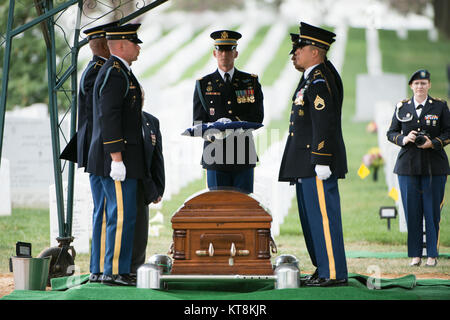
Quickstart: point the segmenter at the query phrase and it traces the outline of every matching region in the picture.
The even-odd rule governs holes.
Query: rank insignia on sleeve
[[[319,111],[325,108],[325,103],[323,99],[318,95],[317,95],[314,101],[314,105],[315,109]]]
[[[151,135],[152,145],[155,146],[156,144],[156,136],[152,130],[151,131]]]
[[[319,143],[318,146],[317,150],[319,150],[323,149],[324,145],[324,141],[323,141]]]

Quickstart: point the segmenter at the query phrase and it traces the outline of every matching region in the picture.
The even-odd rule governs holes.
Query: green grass
[[[45,209],[28,209],[18,208],[13,210],[12,216],[0,216],[0,272],[6,272],[9,268],[8,260],[10,256],[15,255],[15,244],[19,241],[32,243],[32,252],[33,256],[37,256],[41,251],[50,246],[50,240],[49,211]]]
[[[158,63],[151,66],[145,71],[143,73],[141,77],[143,78],[147,78],[152,76],[156,74],[162,67],[170,61],[177,52],[179,50],[183,48],[193,41],[196,37],[206,29],[206,27],[198,29],[194,32],[193,36],[182,44],[181,45],[181,46],[177,48],[166,56],[163,60]]]
[[[254,51],[263,41],[265,37],[271,26],[270,25],[266,25],[259,28],[255,35],[249,43],[247,47],[243,52],[239,52],[239,54],[235,64],[237,68],[241,70],[246,64],[251,57],[251,56]]]
[[[427,31],[418,30],[412,31],[408,31],[408,38],[404,40],[399,39],[394,31],[384,30],[380,30],[379,34],[380,42],[380,48],[382,52],[382,65],[383,71],[404,74],[408,80],[416,70],[424,68],[428,70],[431,74],[432,87],[430,91],[431,96],[447,99],[447,64],[449,63],[450,41],[440,34],[439,40],[435,42],[429,41]],[[412,96],[412,92],[406,82],[408,96]]]
[[[285,67],[287,62],[290,61],[291,57],[290,53],[292,46],[292,44],[289,33],[293,33],[298,32],[298,26],[294,25],[289,27],[289,31],[283,39],[276,53],[271,61],[260,77],[260,79],[262,86],[269,86],[273,85]]]

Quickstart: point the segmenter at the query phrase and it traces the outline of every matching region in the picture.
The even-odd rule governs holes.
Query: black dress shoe
[[[101,278],[102,274],[98,273],[99,274],[95,273],[91,273],[89,277],[89,282],[92,283],[99,283],[101,282]]]
[[[305,285],[307,281],[312,281],[310,280],[317,279],[318,277],[318,270],[316,269],[314,273],[301,278],[300,280],[300,284],[303,285]]]
[[[311,280],[316,279],[319,277],[318,274],[318,269],[316,269],[314,273],[310,275],[304,277],[306,278],[303,279],[307,280]]]
[[[136,278],[131,276],[128,274],[120,274],[115,276],[114,283],[115,285],[124,286],[136,286]]]
[[[307,286],[316,287],[322,287],[341,286],[345,286],[349,283],[347,279],[337,279],[319,278],[315,278],[317,279],[312,279],[305,282],[306,287]]]
[[[106,275],[104,274],[98,278],[100,279],[100,280],[102,284],[110,285],[114,285],[114,276],[110,275]]]

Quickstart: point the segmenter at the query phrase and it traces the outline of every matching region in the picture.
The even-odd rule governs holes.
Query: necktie
[[[417,106],[416,109],[417,110],[419,110],[423,108],[423,105],[421,104]]]
[[[225,83],[228,85],[230,85],[230,81],[231,83],[230,78],[230,74],[229,73],[225,73]]]

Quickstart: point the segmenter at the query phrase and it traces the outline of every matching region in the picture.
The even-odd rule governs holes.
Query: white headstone
[[[54,183],[54,176],[50,121],[46,109],[46,105],[37,105],[7,112],[5,116],[5,124],[2,154],[10,160],[10,177],[12,206],[43,208],[48,208],[48,196],[49,186]],[[65,145],[60,134],[61,151]],[[62,127],[66,129],[68,122],[66,121]]]
[[[92,232],[92,216],[93,206],[88,175],[82,171],[84,169],[78,169],[75,178],[73,207],[72,230],[72,235],[74,238],[73,245],[77,253],[90,253],[90,248],[89,242]],[[56,239],[59,235],[58,214],[57,207],[55,186],[54,184],[49,187],[50,227],[50,236],[51,246],[57,246],[58,244]],[[67,201],[66,197],[67,193],[67,182],[63,182],[64,192],[64,209],[65,217],[67,214]]]
[[[369,121],[374,120],[375,114],[375,107],[378,102],[383,101],[390,103],[393,107],[399,101],[406,98],[407,94],[406,90],[407,86],[407,80],[404,74],[385,74],[375,75],[361,74],[357,75],[356,92],[356,114],[354,118],[355,121]]]
[[[396,205],[398,212],[399,228],[402,233],[407,231],[405,214],[404,212],[397,175],[393,172],[394,168],[400,148],[400,147],[388,141],[386,134],[389,128],[393,114],[394,114],[395,106],[389,102],[381,102],[376,103],[375,112],[375,121],[377,126],[378,142],[379,148],[384,160],[384,170],[387,187],[386,194],[393,188],[397,190],[400,198],[396,201]],[[384,204],[380,204],[381,207]]]
[[[10,167],[8,159],[2,158],[0,166],[0,216],[11,215],[11,202],[10,181]]]

